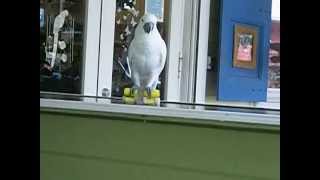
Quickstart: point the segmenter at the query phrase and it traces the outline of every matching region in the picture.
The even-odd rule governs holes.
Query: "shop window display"
[[[80,94],[81,90],[82,69],[83,43],[84,11],[84,0],[41,0],[40,3],[40,90],[44,91],[74,93]]]
[[[138,23],[141,17],[146,13],[148,9],[146,5],[148,1],[142,0],[117,0],[116,3],[115,29],[114,46],[114,61],[113,65],[112,86],[112,96],[117,97],[122,97],[124,94],[124,89],[129,88],[133,85],[131,80],[125,72],[128,71],[127,57],[128,55],[128,49],[131,42],[134,37],[134,33]],[[164,1],[158,1],[158,4],[162,6],[161,8],[161,13],[157,14],[158,16],[157,28],[161,35],[164,40],[166,40],[166,32],[165,23],[166,19],[162,16],[164,16]],[[163,91],[164,77],[164,70],[159,78],[159,84],[157,88]]]

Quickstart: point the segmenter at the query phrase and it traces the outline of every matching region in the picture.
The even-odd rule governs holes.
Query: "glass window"
[[[114,58],[112,78],[112,97],[123,97],[125,88],[130,88],[133,86],[132,81],[125,72],[128,72],[129,70],[127,59],[129,46],[134,37],[135,30],[139,22],[141,17],[146,13],[151,13],[156,15],[157,19],[157,26],[154,28],[157,28],[162,38],[166,41],[167,37],[167,24],[168,18],[167,14],[168,8],[165,8],[168,2],[167,0],[117,0],[116,6],[115,21],[114,46]],[[162,92],[164,91],[165,79],[165,74],[164,69],[159,78],[159,83],[156,88]],[[164,93],[160,93],[161,97]]]
[[[44,91],[72,93],[81,93],[81,82],[83,77],[82,73],[83,53],[83,41],[85,5],[85,0],[40,0],[40,90]]]
[[[89,8],[87,17],[85,17],[85,8],[86,0],[40,0],[40,27],[41,31],[40,46],[40,90],[45,91],[81,94],[83,88],[90,87],[93,93],[73,96],[91,98],[96,102],[100,102],[96,99],[111,99],[115,101],[100,101],[104,103],[124,103],[125,90],[134,86],[128,74],[129,70],[127,57],[130,44],[134,38],[135,30],[142,16],[147,12],[155,14],[158,21],[156,27],[167,46],[167,52],[166,65],[170,59],[171,65],[162,71],[156,88],[160,91],[161,106],[166,106],[190,108],[211,106],[211,110],[217,105],[255,107],[255,103],[247,102],[225,102],[217,100],[218,68],[219,54],[220,0],[210,1],[210,23],[205,25],[209,27],[209,35],[206,39],[208,44],[208,51],[206,55],[208,61],[207,68],[201,72],[206,72],[206,81],[203,77],[205,88],[205,102],[197,105],[197,101],[189,97],[188,102],[182,100],[182,89],[186,89],[191,97],[193,92],[181,85],[182,80],[198,81],[197,77],[190,77],[196,74],[189,70],[197,66],[197,32],[199,24],[196,15],[201,8],[197,0],[189,4],[179,3],[167,0],[126,0],[104,1],[88,1],[94,4],[96,8]],[[85,61],[83,57],[85,44],[84,38],[95,42],[98,47],[88,45],[86,51],[91,48],[91,55],[96,57],[96,63]],[[95,29],[96,39],[84,37],[84,20],[90,17],[95,20],[87,21],[93,23],[86,28],[96,25]],[[165,99],[164,90],[177,91],[177,100]],[[280,87],[280,78],[272,76],[269,80],[269,87]],[[279,70],[275,68],[273,62],[275,56],[271,56],[269,66],[270,71],[280,74]],[[276,41],[277,35],[271,37],[271,50],[277,51]],[[90,63],[90,68],[86,69],[86,78],[82,72],[83,63]],[[88,80],[97,84],[91,86],[85,85],[81,81]],[[196,83],[193,82],[187,85],[197,90]],[[190,67],[181,65],[185,62],[196,65]],[[274,32],[280,32],[275,29],[278,21],[273,21]],[[168,89],[173,81],[178,86]],[[97,9],[101,9],[100,13],[93,15]],[[172,14],[181,14],[181,16],[170,17]],[[178,13],[178,5],[184,6]],[[97,78],[87,78],[88,74]],[[181,78],[176,81],[173,76]],[[274,55],[273,51],[269,51],[271,55]],[[104,44],[110,43],[113,47]],[[101,80],[100,77],[109,77]],[[98,93],[101,88],[103,93]],[[169,47],[171,51],[169,59]],[[189,54],[184,52],[191,50]],[[280,69],[280,57],[278,65]],[[171,8],[168,7],[171,2]],[[188,57],[184,54],[191,55]]]

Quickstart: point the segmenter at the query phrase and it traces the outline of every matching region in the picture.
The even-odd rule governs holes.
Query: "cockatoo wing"
[[[127,63],[130,76],[131,79],[132,77],[132,68],[134,64],[135,55],[135,51],[134,42],[132,41],[129,46],[128,50],[128,54]]]
[[[134,48],[132,47],[133,45],[133,43],[130,43],[128,50],[128,65],[131,69],[133,61]]]
[[[161,43],[160,59],[160,70],[159,68],[160,72],[158,73],[161,73],[164,68],[166,60],[167,49],[166,46],[165,42],[162,40]]]

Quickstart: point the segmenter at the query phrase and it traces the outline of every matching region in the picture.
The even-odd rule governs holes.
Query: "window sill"
[[[131,105],[117,104],[103,103],[76,101],[61,100],[47,99],[40,98],[40,108],[46,108],[62,110],[74,110],[90,112],[103,113],[114,113],[130,115],[135,116],[135,115],[166,118],[169,117],[178,121],[191,120],[195,123],[199,123],[203,124],[203,121],[209,122],[238,123],[264,125],[269,125],[280,126],[280,115],[270,114],[245,113],[243,112],[230,112],[214,110],[189,109],[185,109],[174,107],[157,107],[143,106]]]
[[[280,89],[276,88],[268,88],[267,102],[241,102],[223,101],[219,101],[215,100],[218,98],[215,96],[207,96],[206,99],[206,104],[217,105],[231,106],[238,107],[242,107],[261,108],[265,108],[277,110],[280,110]]]

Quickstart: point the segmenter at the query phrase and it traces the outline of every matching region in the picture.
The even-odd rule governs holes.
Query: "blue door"
[[[266,101],[268,76],[268,58],[271,21],[271,0],[221,0],[220,13],[220,27],[219,50],[218,88],[217,99],[223,101],[248,101],[253,102],[262,101]],[[233,60],[238,58],[240,53],[238,45],[243,41],[239,40],[237,45],[237,36],[234,35],[241,31],[236,31],[237,27],[242,27],[242,29],[253,30],[256,32],[255,36],[252,41],[253,48],[249,51],[251,54],[251,60],[254,61],[254,65],[249,67],[236,66]],[[236,49],[237,55],[234,53]],[[250,62],[250,58],[249,61],[243,63]]]

